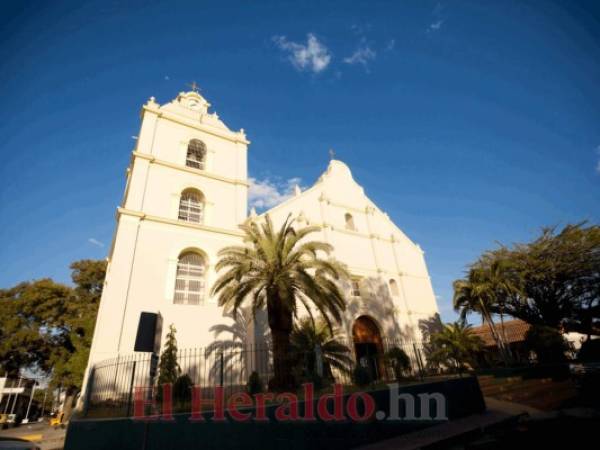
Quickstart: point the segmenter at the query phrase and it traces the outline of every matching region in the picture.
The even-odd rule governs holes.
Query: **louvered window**
[[[198,305],[203,303],[205,287],[205,265],[204,258],[200,255],[196,253],[185,253],[179,257],[177,268],[174,303],[179,304]]]
[[[180,200],[178,218],[188,222],[199,223],[203,223],[204,215],[204,206],[203,197],[200,192],[193,190],[187,190],[182,193]]]
[[[187,151],[186,164],[189,167],[204,170],[205,168],[206,147],[200,140],[194,139],[189,142]]]

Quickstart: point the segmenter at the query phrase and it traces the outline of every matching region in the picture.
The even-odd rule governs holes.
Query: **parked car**
[[[19,424],[19,422],[16,414],[0,414],[0,429],[5,429],[9,427],[13,427]]]
[[[13,438],[8,438],[0,437],[0,450],[40,450],[40,447],[33,443],[29,441]]]

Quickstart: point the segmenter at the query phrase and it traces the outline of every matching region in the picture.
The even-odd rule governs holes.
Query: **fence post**
[[[417,364],[419,368],[419,371],[421,380],[425,379],[424,378],[424,372],[421,359],[420,354],[417,348],[417,346],[415,342],[413,342],[413,347],[417,361]]]
[[[322,350],[319,344],[316,344],[314,349],[315,355],[315,359],[316,371],[318,376],[321,377],[323,376],[323,365]]]
[[[117,382],[119,370],[120,360],[120,355],[117,355],[115,367],[115,371],[113,383],[113,392],[116,392],[117,390]]]
[[[89,406],[91,401],[91,398],[94,387],[95,368],[93,365],[91,369],[90,367],[90,372],[88,378],[85,395],[83,409],[83,416],[87,416],[89,410]]]
[[[131,379],[130,383],[128,399],[127,414],[128,418],[131,415],[132,399],[134,387],[134,383],[136,370],[137,361],[133,360],[133,365]]]
[[[220,386],[223,386],[224,380],[224,356],[223,351],[221,348],[220,357]]]
[[[148,390],[149,391],[148,396],[148,401],[154,399],[154,394],[153,392],[154,388],[154,384],[158,369],[159,359],[159,355],[152,351],[150,358],[150,365],[149,376],[150,386]],[[157,389],[161,389],[161,387],[157,387]]]

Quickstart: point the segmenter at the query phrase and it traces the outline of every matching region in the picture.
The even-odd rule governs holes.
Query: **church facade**
[[[116,228],[109,253],[106,279],[99,310],[89,361],[90,366],[105,359],[132,353],[141,312],[160,313],[164,325],[161,338],[163,342],[170,324],[176,325],[178,348],[197,348],[209,346],[216,338],[214,327],[232,322],[209,291],[217,276],[214,268],[221,248],[232,245],[242,245],[243,235],[238,225],[247,220],[260,220],[267,213],[277,225],[291,214],[299,225],[319,225],[322,231],[312,234],[311,239],[332,243],[334,257],[347,265],[352,278],[343,283],[348,305],[340,331],[349,342],[372,338],[414,341],[420,339],[418,321],[428,319],[438,311],[422,249],[414,243],[366,196],[363,188],[355,181],[349,168],[341,161],[333,160],[315,184],[304,191],[297,187],[292,197],[261,215],[248,211],[247,155],[249,143],[243,130],[233,132],[209,109],[210,105],[197,91],[181,92],[172,102],[160,106],[153,97],[142,107],[141,128],[127,173],[125,192],[116,215]],[[248,332],[250,342],[257,334]]]

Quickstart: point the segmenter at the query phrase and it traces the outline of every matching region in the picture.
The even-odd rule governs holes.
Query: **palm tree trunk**
[[[495,341],[499,351],[501,357],[506,365],[509,365],[509,361],[508,359],[504,341],[503,340],[498,333],[490,313],[482,300],[480,302],[484,318],[488,323],[492,336]]]
[[[63,420],[62,418],[63,423],[69,423],[70,419],[73,412],[73,406],[75,397],[76,389],[72,387],[68,387],[66,391],[65,399],[63,405]]]
[[[273,342],[273,360],[274,376],[270,383],[269,388],[276,391],[289,389],[294,386],[291,373],[290,354],[290,333],[284,330],[271,329],[271,333]]]
[[[290,347],[290,337],[293,327],[293,313],[283,305],[286,305],[279,296],[278,292],[271,291],[267,293],[267,307],[268,321],[273,343],[273,362],[274,376],[269,384],[269,388],[276,390],[286,390],[292,388],[294,384],[292,377]]]
[[[501,304],[500,311],[500,317],[502,333],[501,339],[503,340],[503,344],[505,348],[506,354],[508,359],[507,363],[512,363],[513,361],[513,355],[509,345],[507,342],[504,323],[503,314],[503,304]]]

